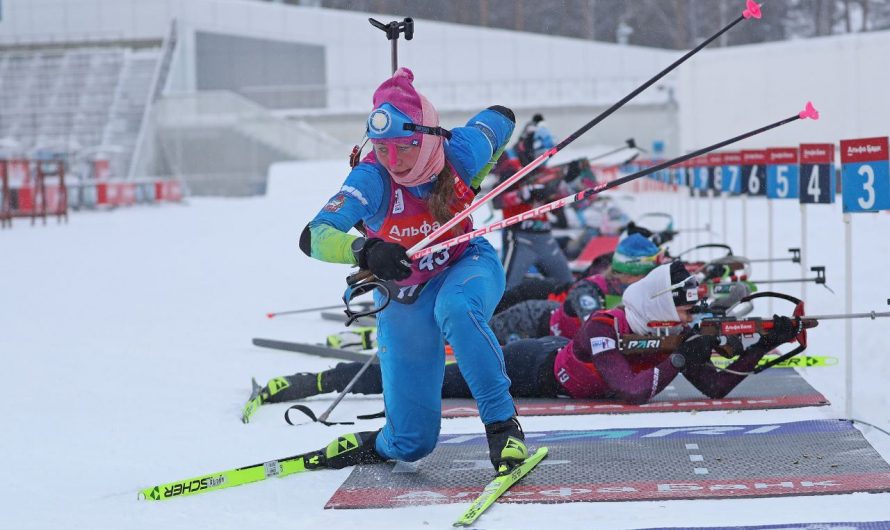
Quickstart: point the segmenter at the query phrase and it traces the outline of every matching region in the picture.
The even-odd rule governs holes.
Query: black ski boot
[[[498,475],[509,473],[516,466],[520,464],[529,456],[527,447],[524,442],[524,434],[516,417],[515,416],[506,421],[489,424],[485,426],[486,433],[488,440],[491,461]]]
[[[297,400],[317,395],[321,393],[319,389],[319,374],[309,373],[298,373],[290,376],[277,377],[270,380],[260,393],[262,401],[262,403],[277,403]]]
[[[307,469],[314,469],[322,467],[337,469],[360,464],[373,464],[385,461],[376,451],[375,444],[379,431],[346,434],[336,439],[323,449],[308,454],[304,460]]]

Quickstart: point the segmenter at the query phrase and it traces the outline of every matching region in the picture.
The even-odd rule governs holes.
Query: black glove
[[[390,243],[378,238],[373,238],[365,241],[359,250],[354,252],[359,267],[370,271],[378,278],[382,280],[402,280],[408,278],[411,274],[411,261],[408,257],[404,247],[396,243]]]
[[[624,229],[628,235],[639,234],[651,240],[652,236],[654,235],[652,231],[644,227],[637,225],[634,221],[630,221],[625,227]]]
[[[700,335],[689,339],[682,344],[670,357],[670,361],[674,367],[682,371],[689,366],[701,365],[709,361],[713,350],[720,343],[716,337]]]
[[[541,184],[530,184],[528,185],[524,185],[519,188],[518,193],[521,200],[525,203],[540,202],[544,202],[547,197],[545,186]]]
[[[571,182],[580,177],[582,169],[582,162],[586,162],[586,160],[582,160],[574,160],[567,164],[567,166],[565,167],[563,180],[566,182]]]
[[[566,314],[571,317],[578,317],[584,322],[590,314],[597,310],[603,309],[603,304],[604,298],[599,288],[591,282],[583,280],[578,282],[573,288],[569,290],[567,297],[564,303],[564,309]]]
[[[726,271],[726,267],[721,264],[710,263],[703,267],[702,272],[704,275],[704,281],[713,279],[720,278],[724,275]]]
[[[770,348],[773,348],[785,343],[789,342],[795,338],[800,331],[800,323],[791,318],[777,315],[773,315],[773,327],[766,333],[762,337],[760,343]]]

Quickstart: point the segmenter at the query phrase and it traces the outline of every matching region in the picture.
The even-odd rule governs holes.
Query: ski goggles
[[[371,140],[390,140],[410,137],[417,133],[442,136],[450,140],[451,136],[450,131],[441,127],[430,127],[413,123],[409,117],[397,108],[389,103],[384,103],[372,111],[367,120],[367,137]],[[417,145],[418,141],[414,140],[412,144]]]

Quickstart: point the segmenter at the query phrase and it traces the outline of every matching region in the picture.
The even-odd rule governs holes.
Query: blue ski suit
[[[376,451],[385,458],[413,462],[432,452],[438,439],[441,419],[441,396],[445,363],[444,340],[453,347],[457,363],[477,403],[483,424],[506,421],[515,414],[501,348],[488,323],[504,291],[506,275],[495,251],[483,238],[475,238],[455,257],[440,265],[433,275],[413,289],[401,283],[393,292],[392,303],[378,315],[378,341],[387,422],[376,440]],[[380,232],[386,226],[392,227],[409,202],[403,196],[406,190],[414,198],[424,202],[434,187],[432,183],[404,188],[394,183],[386,169],[370,155],[351,171],[343,185],[309,224],[300,246],[313,257],[324,261],[355,264],[350,245],[356,237],[345,233],[360,221],[370,233]],[[453,129],[451,138],[444,143],[446,161],[467,187],[476,189],[502,152],[513,131],[514,121],[495,107],[482,111],[469,120],[466,126]],[[412,200],[411,204],[425,208],[425,203]]]

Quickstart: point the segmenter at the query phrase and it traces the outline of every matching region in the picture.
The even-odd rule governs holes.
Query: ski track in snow
[[[345,161],[277,164],[273,166],[268,197],[243,199],[192,199],[189,204],[72,214],[69,225],[32,228],[19,219],[13,229],[0,232],[0,330],[7,422],[1,445],[4,465],[0,527],[5,528],[330,528],[445,528],[462,512],[463,505],[426,506],[391,510],[323,510],[323,506],[350,470],[304,474],[161,503],[137,502],[136,493],[142,487],[295,454],[320,447],[351,426],[287,425],[282,418],[285,405],[262,407],[248,426],[238,420],[253,375],[263,382],[274,376],[329,367],[334,361],[252,347],[251,337],[318,342],[340,327],[311,314],[267,320],[265,312],[337,303],[347,268],[309,260],[297,249],[301,228],[336,190],[346,173]],[[709,526],[890,519],[890,493],[751,499],[495,506],[476,523],[478,528],[641,528],[663,526]],[[524,430],[570,429],[764,423],[842,417],[844,409],[843,321],[832,321],[810,331],[810,354],[840,356],[840,366],[805,370],[803,375],[835,404],[831,407],[765,411],[643,414],[616,416],[525,417]],[[890,375],[884,321],[854,321],[854,416],[889,428],[886,383]],[[890,253],[890,214],[854,217],[854,311],[885,310],[890,285],[885,259]],[[826,265],[832,293],[811,283],[806,289],[809,314],[844,312],[843,226],[839,205],[809,207],[808,264]],[[646,193],[620,203],[634,215],[654,210],[674,213],[679,229],[693,224],[695,207],[679,194]],[[798,202],[775,203],[775,255],[800,244]],[[748,258],[767,256],[765,201],[748,200]],[[334,420],[382,410],[382,399],[351,395],[336,409]],[[741,254],[741,200],[729,199],[727,241]],[[478,418],[443,420],[443,433],[481,433]],[[682,234],[670,245],[675,251],[722,239],[720,235]],[[863,426],[864,433],[885,457],[890,456],[890,438]],[[775,277],[800,277],[799,266],[780,262],[773,267]],[[713,228],[722,234],[721,199],[715,199]],[[332,396],[308,400],[317,412],[324,411]],[[699,224],[708,220],[708,203],[698,202]],[[372,419],[353,428],[370,431],[383,423]],[[800,294],[799,285],[781,285],[785,293]],[[764,278],[766,266],[755,264],[755,277]]]

